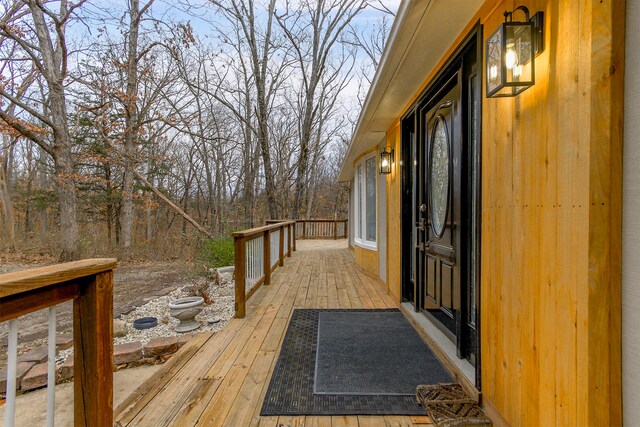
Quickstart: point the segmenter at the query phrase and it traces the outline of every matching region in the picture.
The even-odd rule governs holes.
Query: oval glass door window
[[[431,217],[432,229],[437,237],[441,237],[445,226],[448,207],[448,198],[450,173],[449,138],[444,117],[438,116],[432,132],[432,139],[430,158],[430,174],[429,179],[430,189]]]

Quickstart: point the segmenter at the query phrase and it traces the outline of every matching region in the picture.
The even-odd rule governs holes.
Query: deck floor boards
[[[344,241],[311,241],[297,241],[298,248],[272,276],[271,285],[260,287],[247,302],[247,316],[243,319],[233,319],[218,334],[198,334],[163,366],[161,370],[129,397],[116,410],[117,426],[255,426],[278,427],[310,426],[325,427],[426,426],[431,425],[427,417],[379,416],[298,416],[260,417],[260,411],[293,308],[389,308],[397,306],[381,284],[358,270]]]

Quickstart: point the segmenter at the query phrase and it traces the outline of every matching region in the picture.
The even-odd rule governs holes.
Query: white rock
[[[122,337],[126,336],[127,333],[126,328],[126,322],[122,320],[116,319],[115,318],[113,325],[113,336],[116,337]]]
[[[178,335],[175,330],[178,321],[169,316],[168,302],[186,296],[186,286],[175,290],[169,294],[152,300],[134,310],[126,315],[121,315],[120,320],[127,322],[131,322],[137,318],[151,316],[159,319],[158,326],[144,330],[137,330],[130,327],[128,335],[114,339],[115,344],[138,341],[145,344],[152,338]],[[213,304],[205,305],[202,311],[195,319],[204,324],[198,331],[216,332],[222,329],[234,314],[234,306],[235,292],[232,280],[230,286],[216,286],[212,283],[208,283],[208,288]],[[211,324],[207,321],[215,317],[221,318],[219,322]]]

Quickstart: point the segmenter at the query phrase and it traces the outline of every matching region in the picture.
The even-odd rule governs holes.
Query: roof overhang
[[[379,144],[388,129],[400,115],[423,85],[424,81],[434,70],[484,2],[484,0],[403,0],[399,8],[377,70],[360,115],[352,138],[338,177],[339,182],[351,181],[354,174],[353,162],[364,153]]]

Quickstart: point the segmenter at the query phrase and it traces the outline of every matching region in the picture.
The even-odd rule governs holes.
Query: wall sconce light
[[[504,13],[505,21],[486,41],[486,97],[511,97],[517,95],[535,84],[535,57],[544,50],[544,12],[538,12],[530,18],[528,9],[524,6],[520,6],[513,11]],[[513,21],[513,13],[520,11],[525,15],[525,21]]]
[[[387,146],[384,151],[380,153],[380,174],[391,174],[391,167],[394,160],[394,150]]]

